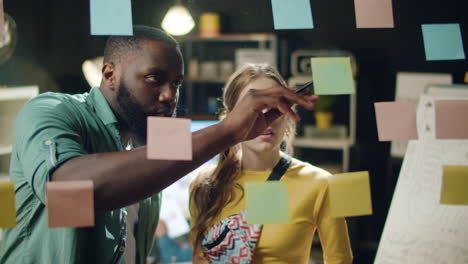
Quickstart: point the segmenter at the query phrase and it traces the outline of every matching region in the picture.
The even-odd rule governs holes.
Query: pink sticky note
[[[435,102],[435,113],[436,139],[468,139],[468,100],[440,100]]]
[[[357,28],[394,28],[393,10],[392,5],[392,0],[355,0],[355,4],[356,24]]]
[[[192,136],[190,130],[190,126],[191,122],[190,119],[159,117],[148,117],[147,150],[148,148],[147,155],[148,159],[169,160],[192,160]]]
[[[48,221],[49,227],[90,227],[95,225],[94,208],[94,200],[93,183],[90,179],[85,181],[65,181],[51,182],[47,183],[47,199]]]
[[[418,138],[416,123],[416,104],[413,102],[381,102],[379,103],[375,103],[375,109],[377,124],[379,141],[405,140],[416,139]]]
[[[0,0],[0,40],[3,40],[4,34],[4,15],[3,0]]]

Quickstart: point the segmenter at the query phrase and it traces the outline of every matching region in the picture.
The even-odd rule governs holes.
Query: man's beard
[[[147,136],[147,116],[169,116],[174,115],[170,106],[164,103],[157,111],[146,113],[130,93],[125,85],[126,84],[121,83],[117,93],[117,102],[119,105],[120,113],[122,120],[129,129],[135,136],[138,141],[146,144]]]

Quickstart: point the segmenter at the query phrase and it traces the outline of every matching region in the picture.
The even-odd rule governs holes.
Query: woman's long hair
[[[236,181],[240,174],[241,168],[241,164],[239,154],[240,147],[237,145],[231,147],[220,153],[218,162],[212,174],[205,177],[198,177],[193,184],[190,197],[191,207],[196,209],[196,219],[192,224],[191,237],[194,254],[197,255],[201,247],[201,242],[204,235],[217,219],[226,205],[233,201],[234,197],[233,194],[236,187],[243,193],[243,187]],[[233,109],[243,89],[251,82],[262,77],[266,77],[274,79],[282,86],[287,87],[284,80],[281,76],[274,68],[267,64],[248,64],[235,72],[229,79],[224,88],[223,95],[223,104],[224,110],[220,117],[221,120]],[[284,151],[292,154],[292,142],[294,138],[295,124],[292,120],[288,120],[289,125],[286,131],[282,146]]]

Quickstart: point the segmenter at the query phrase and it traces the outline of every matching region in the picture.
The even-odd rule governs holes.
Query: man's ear
[[[102,71],[102,81],[105,86],[110,88],[111,90],[115,90],[117,81],[116,78],[116,74],[115,65],[111,62],[106,62],[103,64]]]

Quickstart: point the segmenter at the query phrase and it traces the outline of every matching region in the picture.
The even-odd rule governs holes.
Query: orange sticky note
[[[468,70],[465,74],[464,81],[466,83],[468,83]]]
[[[16,226],[16,218],[15,201],[15,197],[14,182],[0,182],[0,213],[1,217],[0,218],[0,228],[12,228]]]
[[[329,186],[329,192],[331,211],[332,217],[344,217],[364,215],[368,215],[372,214],[372,206],[370,189],[369,176],[367,170],[362,172],[359,172],[336,174],[328,178]]]
[[[357,28],[394,28],[394,24],[392,2],[391,0],[355,0],[355,6],[356,24]]]
[[[48,221],[49,227],[90,227],[95,225],[94,206],[94,196],[93,183],[90,179],[85,181],[60,181],[47,183],[47,199]]]
[[[443,176],[441,192],[441,204],[464,205],[468,205],[468,191],[467,193],[468,185],[468,166],[443,166]]]
[[[192,160],[192,136],[190,131],[191,119],[159,117],[148,117],[147,149],[147,155],[148,159],[167,160]]]
[[[435,102],[435,113],[436,139],[468,139],[468,100],[440,100]]]
[[[375,103],[375,110],[377,125],[379,141],[405,140],[418,139],[418,136],[416,122],[416,103],[412,102],[381,102],[379,103]]]

